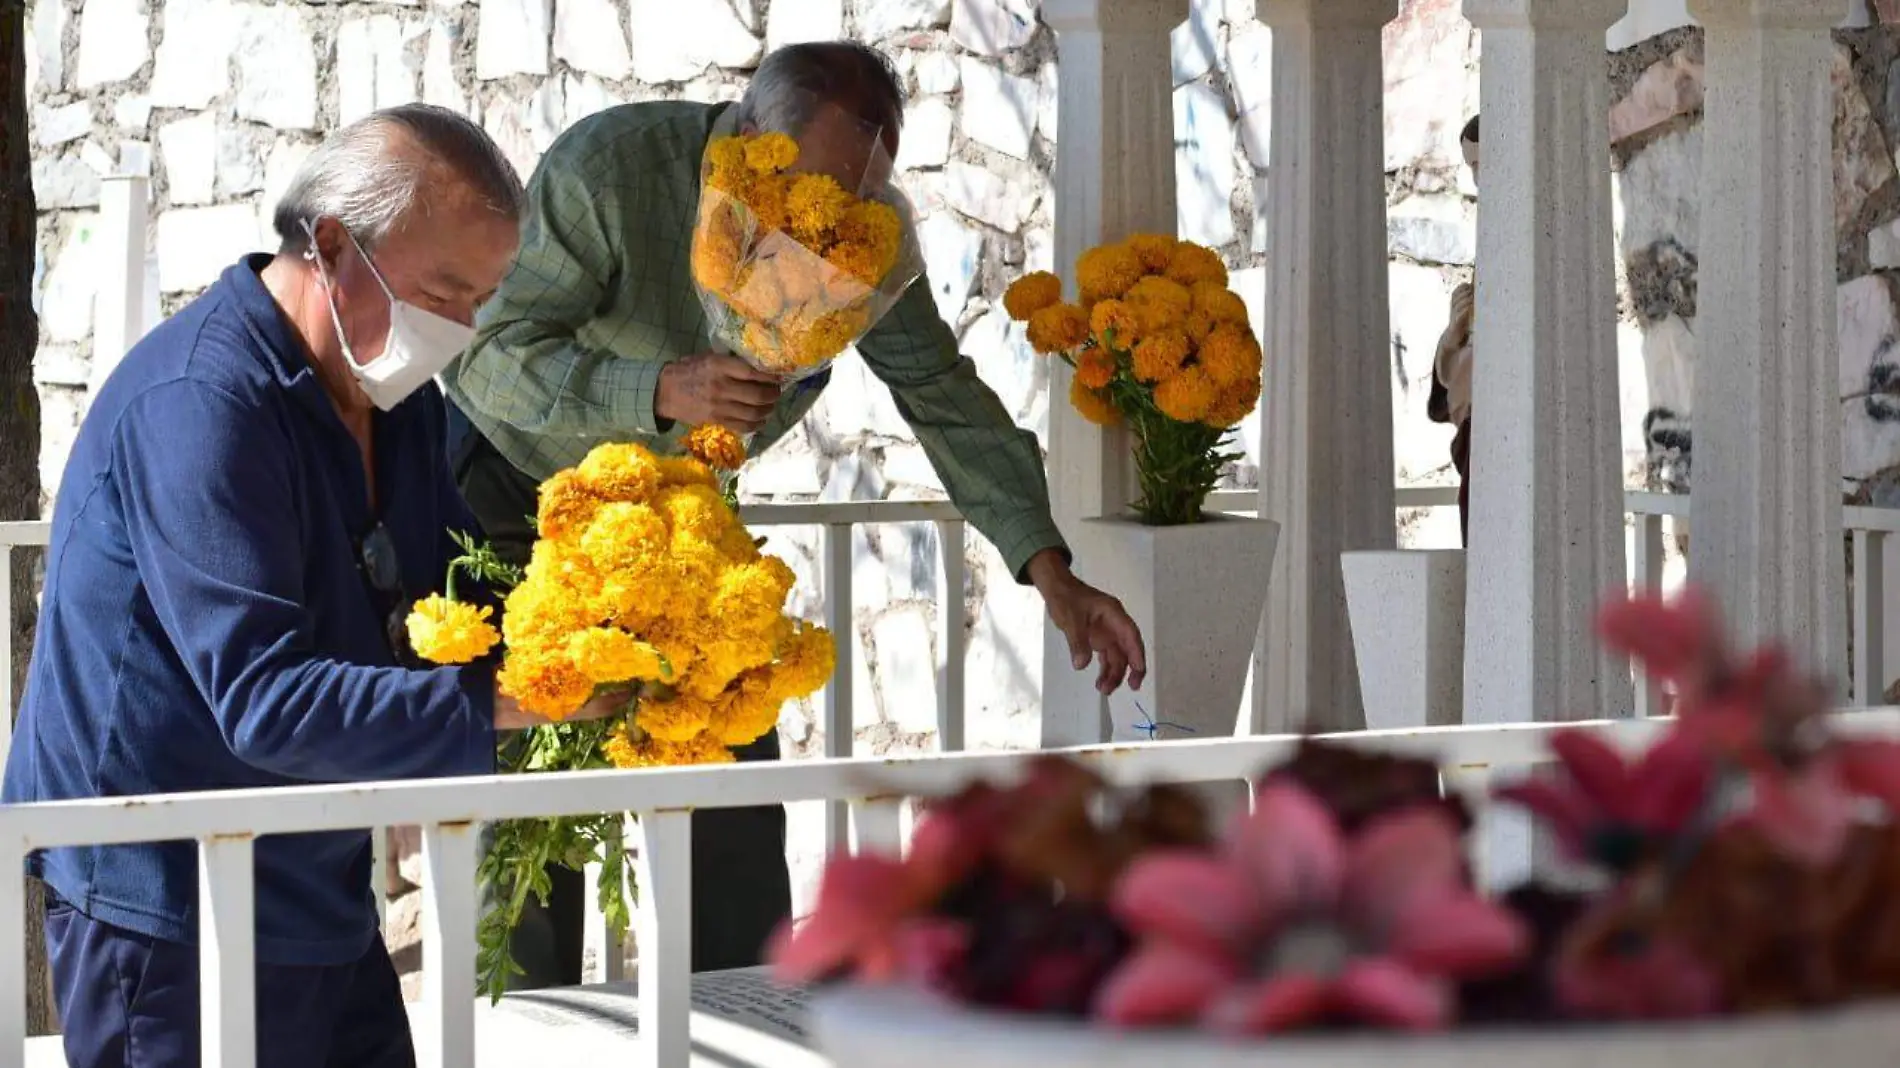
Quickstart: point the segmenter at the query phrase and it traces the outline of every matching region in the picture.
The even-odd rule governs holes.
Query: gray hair
[[[512,164],[483,129],[456,112],[428,104],[410,104],[381,110],[356,121],[330,137],[306,159],[275,208],[273,222],[284,254],[301,254],[310,243],[303,226],[326,216],[335,218],[368,249],[401,226],[406,216],[417,207],[426,212],[443,190],[441,178],[456,177],[490,212],[517,219],[524,207],[523,185]]]
[[[841,108],[867,124],[881,128],[889,138],[902,127],[905,99],[902,81],[890,59],[880,51],[855,41],[808,42],[782,47],[767,55],[757,68],[738,107],[739,122],[763,130],[797,136],[812,119],[818,107],[828,104]]]

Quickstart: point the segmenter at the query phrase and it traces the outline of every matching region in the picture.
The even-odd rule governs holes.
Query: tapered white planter
[[[1714,1020],[1696,1024],[1619,1027],[1541,1027],[1533,1031],[1492,1030],[1430,1035],[1364,1033],[1323,1036],[1279,1036],[1249,1041],[1225,1041],[1205,1034],[1123,1033],[1050,1019],[969,1012],[907,992],[853,988],[825,995],[817,1003],[815,1024],[820,1051],[838,1068],[1147,1068],[1357,1068],[1398,1064],[1410,1068],[1819,1068],[1892,1068],[1900,1052],[1900,1009],[1883,1002],[1846,1011]]]
[[[1382,730],[1459,725],[1462,721],[1466,570],[1463,550],[1345,552],[1341,557],[1347,603],[1368,729]]]
[[[1095,583],[1119,598],[1142,630],[1147,650],[1148,676],[1140,690],[1120,689],[1109,701],[1114,740],[1204,738],[1234,735],[1258,629],[1262,620],[1279,526],[1270,520],[1209,514],[1202,523],[1154,528],[1125,517],[1085,519],[1077,529],[1074,548]],[[1151,732],[1141,725],[1152,722],[1168,724]]]

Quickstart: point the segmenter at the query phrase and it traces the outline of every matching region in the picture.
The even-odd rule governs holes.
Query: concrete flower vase
[[[1131,517],[1084,519],[1076,533],[1074,548],[1092,582],[1119,597],[1141,629],[1147,645],[1149,675],[1139,691],[1122,689],[1109,701],[1115,740],[1148,737],[1144,722],[1166,724],[1151,734],[1156,739],[1204,738],[1234,735],[1255,641],[1265,609],[1270,566],[1280,530],[1276,522],[1244,517],[1208,514],[1201,523],[1169,527],[1145,526]]]
[[[1461,724],[1464,645],[1465,555],[1462,550],[1345,552],[1341,560],[1350,622],[1368,728],[1378,730]]]
[[[838,1068],[970,1068],[1148,1068],[1154,1064],[1202,1068],[1355,1068],[1388,1064],[1419,1068],[1780,1068],[1802,1064],[1838,1068],[1892,1068],[1900,1040],[1900,1008],[1881,1002],[1845,1010],[1628,1027],[1540,1027],[1534,1031],[1490,1030],[1436,1034],[1351,1033],[1277,1036],[1242,1042],[1203,1033],[1129,1033],[1086,1027],[1066,1020],[972,1012],[907,991],[844,987],[817,1000],[815,1025],[820,1050]]]

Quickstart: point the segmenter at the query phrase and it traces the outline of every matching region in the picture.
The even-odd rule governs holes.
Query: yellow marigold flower
[[[1252,412],[1260,397],[1262,390],[1261,379],[1255,377],[1240,383],[1224,387],[1202,422],[1210,426],[1223,429],[1230,428],[1237,424]]]
[[[1096,303],[1090,310],[1090,333],[1098,344],[1124,351],[1132,349],[1139,339],[1140,332],[1139,321],[1134,309],[1123,301],[1110,299]]]
[[[708,290],[722,293],[729,289],[736,277],[744,244],[743,228],[735,212],[732,201],[717,195],[702,198],[692,249],[691,264],[695,280]]]
[[[763,558],[755,536],[742,525],[735,523],[720,538],[717,549],[721,555],[732,563],[741,564],[753,562]]]
[[[1070,403],[1088,422],[1101,426],[1118,426],[1122,421],[1120,412],[1102,392],[1086,388],[1078,378],[1072,378],[1069,395]]]
[[[1165,272],[1168,278],[1185,287],[1190,287],[1202,282],[1214,282],[1224,286],[1228,283],[1227,269],[1219,254],[1211,249],[1189,242],[1180,242],[1174,250]]]
[[[1186,335],[1179,330],[1167,330],[1146,337],[1135,347],[1132,363],[1135,379],[1145,383],[1154,383],[1170,377],[1182,367],[1191,351],[1191,345]]]
[[[1036,313],[1062,302],[1063,283],[1054,273],[1039,271],[1024,275],[1012,283],[1005,292],[1003,299],[1005,309],[1012,321],[1025,322]]]
[[[658,650],[627,631],[614,627],[591,627],[571,633],[567,646],[568,656],[578,670],[597,685],[635,681],[664,681],[671,675]]]
[[[600,620],[593,615],[589,601],[576,596],[572,591],[549,581],[530,578],[515,587],[506,598],[502,629],[511,654],[529,649],[549,647],[559,642],[575,628],[594,625]]]
[[[796,321],[780,325],[780,338],[785,356],[794,368],[803,368],[817,366],[833,359],[858,339],[871,323],[863,308],[848,308],[812,316],[800,315]]]
[[[776,728],[782,704],[768,688],[739,688],[712,705],[714,710],[710,725],[710,733],[727,747],[748,745]]]
[[[771,691],[776,702],[800,699],[811,695],[829,683],[836,667],[836,643],[830,630],[811,624],[797,625],[779,648],[776,662],[770,672]]]
[[[540,538],[556,540],[576,536],[583,530],[603,502],[576,470],[568,469],[557,473],[540,485],[538,492],[537,531]]]
[[[665,700],[642,699],[635,717],[635,724],[658,741],[675,744],[688,742],[711,726],[713,709],[707,702],[684,694]]]
[[[450,600],[441,596],[432,596],[415,602],[406,622],[410,644],[418,656],[437,664],[466,664],[486,655],[500,639],[500,635],[489,621],[493,609]]]
[[[1112,380],[1116,370],[1116,362],[1113,356],[1103,349],[1091,347],[1083,352],[1075,367],[1075,380],[1087,388],[1097,390],[1107,387]]]
[[[579,546],[594,568],[604,572],[614,572],[639,566],[667,549],[671,534],[665,518],[651,506],[644,503],[616,502],[602,506],[579,539]]]
[[[1215,383],[1224,387],[1260,378],[1262,370],[1263,354],[1259,343],[1252,333],[1243,327],[1231,325],[1223,325],[1216,328],[1197,350],[1197,361]]]
[[[1132,235],[1125,243],[1139,258],[1145,272],[1152,274],[1164,273],[1170,262],[1180,241],[1172,235],[1143,233]]]
[[[692,456],[714,469],[731,471],[740,468],[746,461],[746,448],[742,439],[735,433],[722,425],[709,423],[696,426],[685,436],[684,446]]]
[[[717,488],[718,482],[717,475],[703,463],[691,457],[657,457],[656,461],[660,476],[660,486],[667,487],[697,485]]]
[[[666,487],[655,498],[655,509],[665,517],[674,535],[686,534],[703,542],[717,542],[733,520],[731,510],[714,487],[701,484]]]
[[[827,175],[807,174],[798,176],[793,182],[788,200],[791,233],[808,246],[826,244],[855,199],[834,179]]]
[[[1055,304],[1036,311],[1028,320],[1027,338],[1035,352],[1047,355],[1071,351],[1087,341],[1090,331],[1088,311],[1070,304]]]
[[[763,556],[758,562],[729,567],[720,575],[711,606],[712,615],[724,626],[733,629],[763,629],[782,614],[786,598],[795,582],[795,575],[783,561],[774,556]]]
[[[1141,279],[1129,290],[1124,299],[1134,310],[1142,333],[1146,334],[1183,327],[1193,307],[1192,294],[1187,288],[1168,279],[1156,276],[1149,276]]]
[[[660,481],[660,469],[653,454],[637,444],[607,443],[594,447],[578,467],[579,475],[593,492],[604,499],[633,502],[645,501],[657,489]]]
[[[497,677],[500,693],[514,699],[528,712],[557,722],[573,716],[594,693],[594,683],[565,657],[545,654],[535,656],[511,648]]]
[[[708,146],[707,155],[709,170],[706,181],[712,187],[736,194],[743,189],[750,175],[745,165],[745,144],[740,137],[726,137],[713,142]]]
[[[708,732],[704,732],[689,741],[681,743],[665,743],[648,735],[635,741],[626,727],[620,727],[603,746],[603,753],[617,767],[625,769],[729,763],[736,761],[735,755]]]
[[[1099,246],[1082,254],[1077,263],[1077,283],[1082,303],[1092,305],[1100,300],[1121,298],[1143,274],[1142,260],[1135,251],[1121,244]]]
[[[1208,413],[1217,396],[1217,386],[1199,367],[1186,367],[1175,375],[1157,384],[1155,388],[1155,403],[1164,415],[1181,422],[1198,422]]]
[[[1248,311],[1245,301],[1224,284],[1205,280],[1191,287],[1194,311],[1204,313],[1216,324],[1229,323],[1244,327],[1248,325]]]
[[[781,133],[767,133],[749,138],[744,145],[744,157],[746,165],[753,171],[763,174],[777,173],[786,169],[797,161],[799,154],[799,146],[791,137]]]

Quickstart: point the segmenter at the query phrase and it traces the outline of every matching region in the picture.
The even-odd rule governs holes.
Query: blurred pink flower
[[[1522,805],[1541,818],[1557,836],[1561,846],[1574,859],[1593,860],[1613,870],[1627,870],[1658,845],[1684,830],[1707,800],[1715,782],[1715,766],[1695,740],[1675,732],[1667,735],[1633,763],[1590,730],[1565,730],[1554,735],[1549,744],[1562,770],[1499,789],[1498,796]]]
[[[1721,988],[1714,972],[1684,946],[1663,938],[1614,935],[1582,937],[1603,930],[1603,925],[1613,921],[1623,897],[1616,894],[1579,922],[1569,946],[1556,957],[1553,979],[1557,997],[1567,1010],[1580,1016],[1620,1020],[1686,1019],[1709,1015],[1721,1008]]]
[[[1462,845],[1456,825],[1442,807],[1421,807],[1383,817],[1347,840],[1330,814],[1310,793],[1290,783],[1262,788],[1254,812],[1238,820],[1220,852],[1157,852],[1136,861],[1117,886],[1112,906],[1140,944],[1103,986],[1094,1005],[1097,1017],[1128,1027],[1196,1022],[1241,1032],[1282,1031],[1341,1015],[1392,1028],[1427,1029],[1445,1026],[1454,1014],[1455,982],[1514,964],[1527,950],[1527,933],[1513,914],[1476,896],[1464,878]]]

